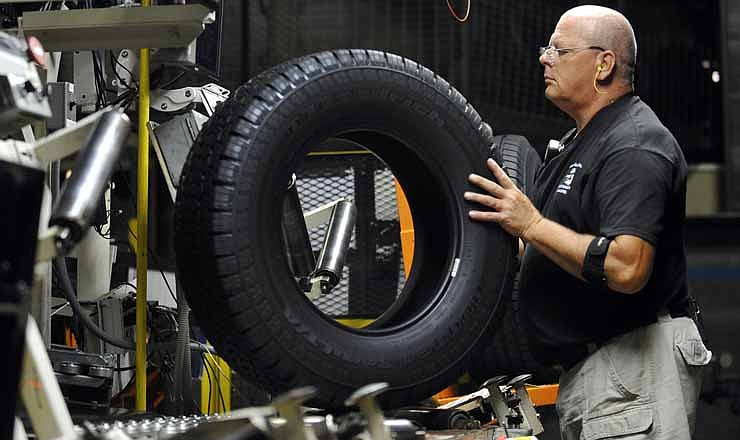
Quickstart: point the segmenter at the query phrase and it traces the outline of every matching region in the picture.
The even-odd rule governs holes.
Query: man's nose
[[[548,54],[546,52],[539,56],[539,62],[542,66],[546,66],[547,65],[552,66],[552,64],[549,60],[548,58]]]

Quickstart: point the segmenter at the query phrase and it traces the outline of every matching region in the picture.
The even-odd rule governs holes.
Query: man
[[[488,210],[470,210],[470,218],[477,221],[495,222],[527,245],[522,256],[520,291],[535,355],[544,363],[563,366],[557,405],[563,439],[689,439],[694,427],[695,411],[700,385],[700,369],[712,356],[701,341],[687,289],[683,231],[687,166],[677,142],[646,104],[633,94],[633,76],[637,46],[631,25],[622,14],[604,7],[582,6],[566,11],[557,24],[548,46],[541,49],[539,61],[543,66],[547,98],[574,120],[577,127],[562,140],[563,152],[547,159],[538,173],[532,202],[514,186],[500,167],[490,159],[488,165],[496,181],[472,174],[469,180],[488,194],[466,192],[465,199],[482,205]]]

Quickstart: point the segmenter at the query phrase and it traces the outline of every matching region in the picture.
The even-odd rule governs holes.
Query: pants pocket
[[[680,352],[686,364],[692,366],[703,366],[708,364],[711,359],[712,353],[708,350],[700,339],[689,339],[687,340],[676,342],[676,347]]]
[[[593,354],[589,360],[589,373],[585,375],[586,379],[585,393],[587,401],[585,419],[595,418],[620,413],[649,402],[650,387],[652,367],[646,360],[643,352],[638,345],[632,344],[630,338],[621,338],[606,345]]]
[[[653,412],[651,407],[643,407],[622,412],[622,413],[599,417],[594,418],[584,422],[581,437],[584,440],[595,440],[611,438],[618,438],[621,440],[634,440],[646,438],[652,429],[653,423]]]
[[[712,355],[711,351],[707,349],[699,338],[695,339],[680,340],[675,343],[674,353],[676,366],[681,392],[683,396],[688,426],[690,433],[694,431],[696,416],[696,408],[701,388],[703,367],[710,362]]]

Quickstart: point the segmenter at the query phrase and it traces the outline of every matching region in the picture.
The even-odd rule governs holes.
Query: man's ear
[[[597,78],[600,82],[610,78],[614,72],[616,57],[612,51],[608,50],[609,51],[605,51],[597,57],[596,64]]]

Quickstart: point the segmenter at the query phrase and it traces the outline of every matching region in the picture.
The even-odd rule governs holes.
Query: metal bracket
[[[151,121],[147,125],[151,141],[173,202],[176,197],[178,183],[180,179],[181,172],[191,147],[203,125],[209,119],[197,111],[190,111],[183,114],[176,115],[169,120],[161,124]]]
[[[203,5],[197,4],[188,5],[157,5],[146,8],[134,7],[85,9],[23,12],[21,25],[25,33],[37,36],[41,40],[48,51],[62,51],[109,48],[140,48],[185,47],[203,32],[204,25],[213,21],[214,17],[213,11]]]
[[[21,386],[21,396],[32,423],[35,433],[40,440],[54,439],[58,440],[67,439],[75,439],[74,426],[52,367],[43,341],[33,318],[29,317],[27,321],[25,349],[23,361]]]
[[[192,103],[201,102],[199,87],[186,87],[182,88],[169,90],[158,89],[151,91],[151,99],[150,108],[164,112],[173,112],[181,110]]]
[[[33,155],[42,163],[46,163],[63,158],[79,150],[83,147],[90,132],[95,126],[97,121],[103,113],[110,108],[106,108],[94,113],[93,113],[82,119],[72,126],[58,130],[51,134],[36,141],[32,148]]]
[[[500,425],[507,428],[507,417],[510,412],[510,410],[506,403],[505,390],[502,390],[501,386],[509,377],[505,375],[501,375],[488,380],[480,387],[489,390],[489,397],[485,400],[490,406],[494,413],[494,415]]]
[[[453,401],[447,403],[447,404],[439,406],[440,409],[455,409],[463,411],[468,411],[476,409],[480,407],[482,401],[490,397],[490,393],[486,387],[475,392],[460,397]]]
[[[325,204],[307,212],[304,216],[307,230],[311,230],[329,222],[335,205],[345,200],[344,198],[340,198],[329,203]]]
[[[32,152],[33,145],[22,141],[11,139],[6,140],[0,140],[0,160],[5,160],[9,162],[17,163],[23,165],[42,169],[44,165],[38,161]]]
[[[138,78],[138,55],[135,51],[128,49],[122,49],[116,57],[116,61],[114,67],[114,77],[113,81],[119,96],[129,90],[129,89]]]
[[[216,106],[223,102],[228,98],[230,93],[229,90],[217,85],[218,84],[210,83],[200,88],[201,99],[206,109],[208,116],[212,116],[215,111]]]
[[[531,374],[524,374],[516,377],[510,380],[508,384],[516,393],[520,401],[519,408],[524,419],[525,425],[533,430],[533,436],[544,432],[544,428],[534,408],[534,406],[524,384],[533,377]]]
[[[73,56],[73,64],[74,68],[73,73],[74,82],[75,86],[74,91],[74,101],[81,111],[86,112],[90,112],[94,111],[97,98],[97,92],[95,86],[93,60],[93,55],[91,51],[74,51]]]
[[[229,90],[213,83],[210,83],[200,87],[187,87],[169,90],[158,89],[151,91],[151,99],[150,108],[163,112],[173,112],[181,110],[191,104],[200,102],[204,105],[208,117],[212,116],[215,111],[216,106],[226,100],[230,94]]]
[[[316,394],[316,389],[313,387],[302,387],[290,391],[275,398],[272,405],[278,413],[280,417],[285,420],[285,424],[277,429],[278,439],[293,440],[315,440],[313,432],[306,429],[304,425],[302,404]]]
[[[372,383],[357,390],[345,401],[345,405],[350,406],[358,406],[368,422],[368,429],[370,436],[373,440],[391,440],[391,435],[388,426],[386,426],[384,416],[377,403],[376,396],[389,389],[389,383]]]

